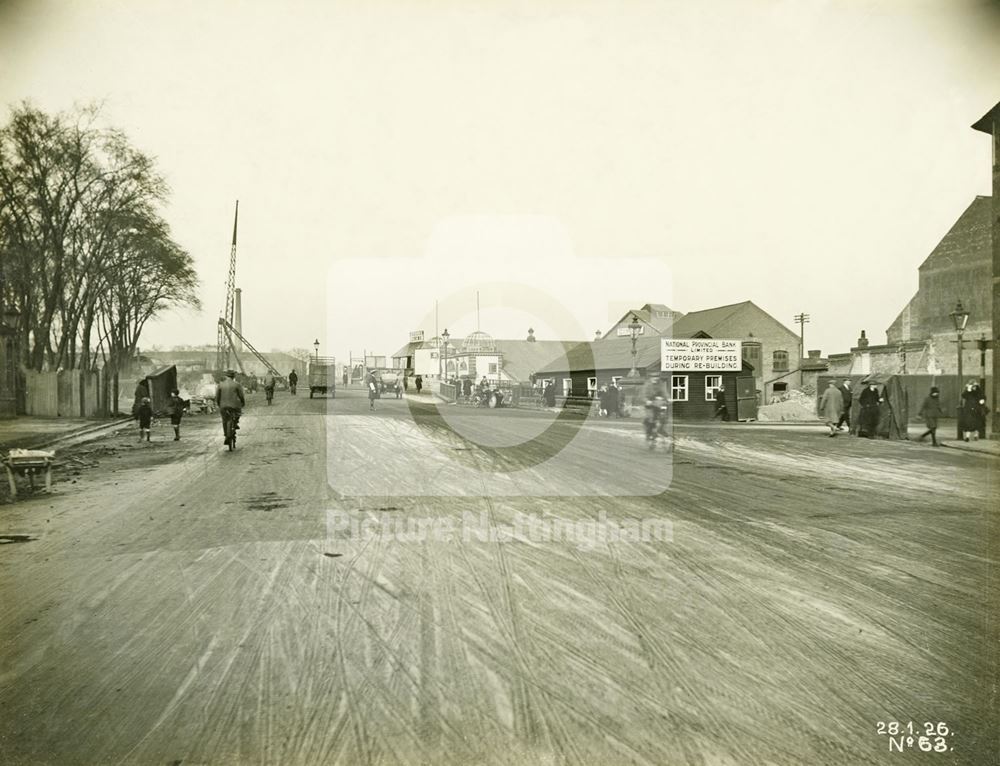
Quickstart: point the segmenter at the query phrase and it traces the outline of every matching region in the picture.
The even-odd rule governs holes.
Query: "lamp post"
[[[968,322],[969,314],[965,309],[960,299],[955,308],[950,314],[957,332],[957,364],[958,386],[957,424],[956,425],[957,439],[962,440],[963,434],[961,413],[962,403],[963,353],[963,335]]]
[[[633,313],[632,321],[628,326],[631,333],[632,346],[631,351],[632,365],[627,377],[633,379],[639,377],[639,375],[636,364],[637,358],[637,339],[642,327],[638,320],[637,316]]]
[[[450,335],[446,327],[441,334],[441,339],[442,343],[441,348],[441,356],[443,356],[444,376],[442,380],[447,381],[447,352],[448,342]]]
[[[320,346],[320,342],[317,338],[314,342],[315,355],[317,363],[318,363],[318,351]]]

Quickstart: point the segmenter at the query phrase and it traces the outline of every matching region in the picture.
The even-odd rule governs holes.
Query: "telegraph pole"
[[[803,384],[802,370],[802,363],[805,354],[804,343],[804,324],[810,322],[810,315],[805,313],[801,313],[794,316],[794,321],[800,325],[800,337],[799,360],[798,366],[799,370],[800,386]]]

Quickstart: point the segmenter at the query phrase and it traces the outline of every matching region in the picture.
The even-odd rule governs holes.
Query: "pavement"
[[[67,447],[53,490],[0,508],[0,763],[9,764],[618,764],[986,764],[998,752],[991,682],[997,675],[991,578],[996,570],[1000,490],[991,458],[911,443],[827,438],[817,429],[675,424],[673,440],[650,452],[637,419],[608,425],[561,418],[558,413],[435,407],[419,401],[379,400],[372,414],[362,391],[346,390],[333,399],[279,396],[271,408],[252,397],[235,452],[225,450],[218,418],[188,418],[176,443],[167,423],[156,425],[151,442],[138,442],[130,429]],[[943,752],[893,751],[878,721],[944,722],[950,732]]]
[[[120,427],[123,422],[128,422],[128,418],[100,419],[66,418],[43,418],[27,416],[0,419],[0,455],[12,448],[21,448],[42,449],[67,439],[81,437],[90,434],[97,435],[110,428]]]

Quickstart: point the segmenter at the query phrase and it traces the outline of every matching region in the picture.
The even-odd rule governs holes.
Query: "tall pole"
[[[963,329],[958,329],[957,334],[958,338],[957,345],[958,352],[957,361],[958,393],[957,416],[957,423],[956,428],[958,440],[962,440],[964,435],[962,425],[962,409],[963,377]]]
[[[804,313],[800,313],[794,317],[794,321],[800,325],[800,341],[798,366],[799,372],[799,385],[801,386],[803,382],[802,361],[805,356],[804,341],[804,324],[810,322],[810,315]]]

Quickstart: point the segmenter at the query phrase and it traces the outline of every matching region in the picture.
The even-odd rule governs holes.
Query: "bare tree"
[[[22,362],[31,368],[90,367],[98,360],[90,354],[95,342],[100,356],[114,373],[135,351],[142,329],[153,315],[173,305],[199,306],[196,294],[197,279],[190,256],[171,239],[169,228],[157,210],[166,202],[168,188],[149,157],[136,150],[120,131],[97,128],[95,108],[51,116],[25,103],[14,109],[9,123],[0,130],[0,282],[6,298],[20,311]]]

